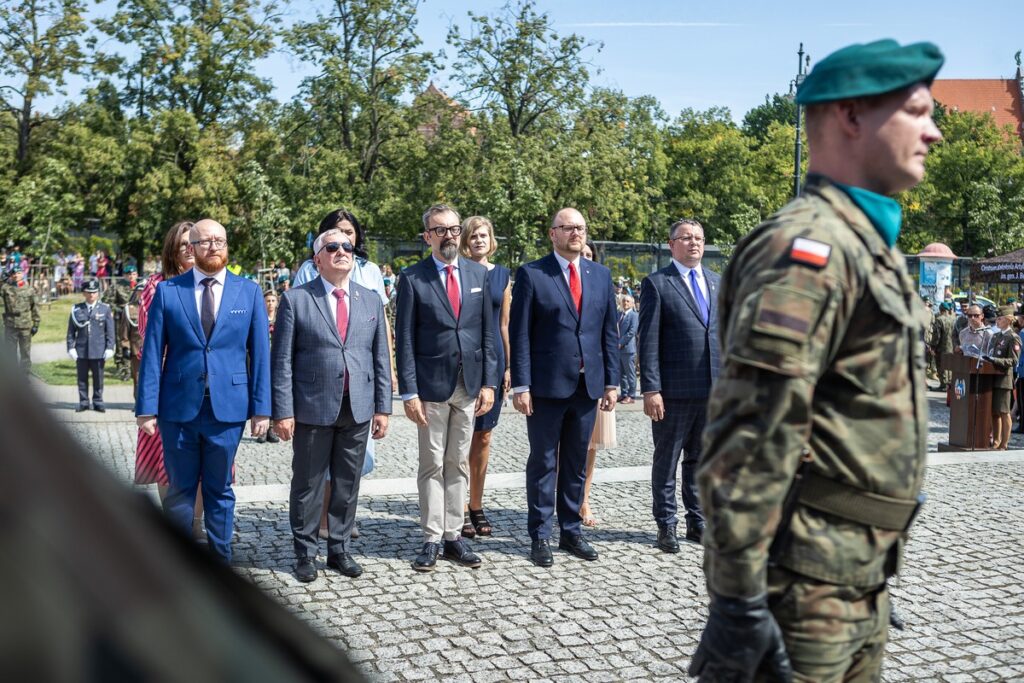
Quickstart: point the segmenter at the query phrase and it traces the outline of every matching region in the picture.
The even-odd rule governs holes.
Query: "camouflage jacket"
[[[944,353],[952,353],[954,349],[954,329],[955,319],[952,315],[943,313],[935,317],[932,328],[932,345],[936,353],[940,355]]]
[[[2,286],[2,294],[4,305],[4,325],[18,329],[29,329],[40,324],[40,316],[34,291],[28,284],[18,287],[12,284]]]
[[[109,286],[101,297],[101,301],[110,305],[113,311],[115,316],[120,316],[123,312],[123,308],[131,299],[133,288],[127,279],[118,279]]]
[[[1020,339],[1011,327],[994,334],[991,338],[989,346],[989,355],[994,366],[1004,371],[1005,374],[993,377],[993,387],[1003,389],[1013,389],[1014,370],[1019,362],[1021,350]]]
[[[740,242],[722,279],[720,295],[722,370],[711,396],[698,481],[707,518],[705,571],[710,591],[727,596],[750,596],[764,592],[769,551],[804,448],[812,454],[810,473],[857,489],[913,503],[923,482],[928,422],[924,372],[924,313],[900,252],[887,246],[869,221],[845,193],[825,179],[811,176],[804,193]],[[876,586],[896,571],[906,532],[872,527],[818,511],[801,503],[795,506],[787,543],[774,562],[807,577],[841,585]]]
[[[129,349],[132,356],[137,358],[141,357],[143,340],[138,330],[138,323],[139,307],[137,303],[131,302],[123,306],[117,325],[117,334],[118,346],[123,349]]]

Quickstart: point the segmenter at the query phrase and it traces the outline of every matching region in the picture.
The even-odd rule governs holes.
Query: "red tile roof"
[[[932,86],[932,92],[934,99],[951,110],[992,114],[998,126],[1010,125],[1024,140],[1024,104],[1022,100],[1021,87],[1016,79],[937,79]]]

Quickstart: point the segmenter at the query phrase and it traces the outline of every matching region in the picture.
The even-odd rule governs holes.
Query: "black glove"
[[[123,348],[122,351],[122,357],[126,360],[130,360],[131,358],[131,352],[130,348]]]
[[[781,630],[768,608],[766,594],[744,599],[723,597],[712,594],[709,617],[696,652],[689,667],[688,675],[699,677],[699,681],[718,683],[749,683],[759,670],[768,674],[770,680],[791,683],[793,676],[792,668],[783,640]]]
[[[37,334],[38,330],[38,325],[33,325],[31,328],[30,332],[31,336],[35,336]]]

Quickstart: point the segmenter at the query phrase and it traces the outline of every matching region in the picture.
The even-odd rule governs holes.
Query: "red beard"
[[[217,273],[226,267],[228,260],[228,252],[226,248],[224,250],[210,255],[205,255],[195,254],[195,264],[201,271],[212,274]]]

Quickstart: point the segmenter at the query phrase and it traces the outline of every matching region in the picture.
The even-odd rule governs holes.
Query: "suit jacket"
[[[242,422],[251,416],[271,416],[269,335],[267,316],[260,287],[256,283],[227,272],[213,332],[210,339],[206,338],[201,324],[194,293],[194,277],[192,270],[158,285],[149,309],[138,382],[136,415],[155,415],[164,420],[182,422],[192,421],[200,412],[207,383],[214,415],[220,422]]]
[[[616,306],[610,271],[598,263],[581,259],[582,311],[577,313],[568,285],[554,254],[521,266],[516,273],[510,316],[511,383],[513,387],[529,386],[531,394],[544,398],[567,399],[576,391],[582,361],[588,395],[595,400],[601,396],[606,386],[618,387],[620,379]]]
[[[719,275],[701,267],[708,286],[709,323],[705,324],[699,311],[697,303],[675,265],[671,263],[646,278],[642,281],[639,314],[639,355],[641,392],[659,391],[667,399],[708,399],[712,382],[717,378],[719,369],[718,312]]]
[[[422,261],[406,269],[399,278],[395,329],[399,388],[402,395],[417,394],[423,401],[446,402],[454,392],[461,361],[465,386],[469,396],[477,396],[482,386],[497,387],[498,375],[491,298],[487,282],[487,268],[460,256],[457,261],[462,293],[459,319],[455,317],[432,255]]]
[[[90,316],[86,302],[82,302],[74,305],[69,318],[66,342],[68,351],[75,349],[80,360],[98,360],[103,358],[105,350],[114,350],[115,346],[114,321],[111,306],[97,301]]]
[[[621,314],[618,326],[618,342],[620,354],[636,354],[636,337],[638,326],[638,314],[634,309]]]
[[[349,321],[345,342],[341,340],[331,311],[336,305],[336,299],[327,293],[320,276],[314,280],[283,294],[276,318],[272,350],[272,373],[273,415],[275,420],[291,417],[303,424],[325,426],[333,424],[340,413],[343,394],[344,372],[349,373],[349,397],[354,420],[359,423],[369,421],[375,413],[391,414],[391,369],[383,305],[375,291],[349,282]]]

